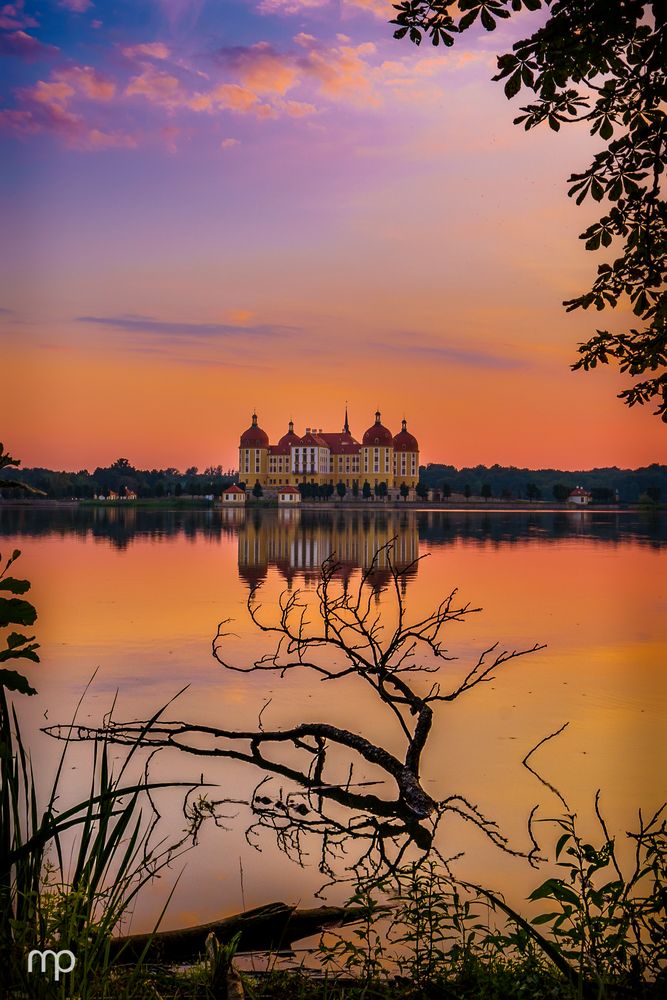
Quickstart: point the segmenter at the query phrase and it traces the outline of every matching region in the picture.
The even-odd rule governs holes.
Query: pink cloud
[[[179,79],[173,75],[165,71],[157,69],[152,65],[147,65],[141,73],[133,77],[128,84],[125,93],[129,96],[142,96],[153,103],[169,108],[177,107],[186,103],[186,98],[184,90]]]
[[[170,50],[168,46],[162,42],[155,41],[153,42],[143,43],[123,48],[123,55],[129,58],[134,59],[145,57],[158,60],[164,60],[170,57]]]
[[[115,81],[89,66],[76,66],[55,72],[54,77],[71,85],[81,94],[91,100],[104,101],[112,100],[116,92],[116,86]]]
[[[100,150],[114,148],[132,148],[137,145],[135,137],[123,130],[106,130],[70,108],[71,103],[79,98],[97,102],[110,102],[115,94],[115,83],[90,66],[73,66],[53,72],[49,80],[38,80],[33,86],[16,91],[21,107],[5,111],[0,117],[0,125],[15,132],[26,134],[48,133],[58,136],[68,145],[75,148],[90,150]]]
[[[391,17],[395,16],[395,11],[393,5],[393,0],[344,0],[345,7],[351,7],[366,11],[383,20],[389,21]]]
[[[373,88],[373,69],[364,57],[374,54],[376,50],[374,43],[368,42],[356,46],[342,45],[335,47],[320,47],[313,45],[309,47],[302,63],[305,73],[316,80],[322,93],[333,99],[343,99],[353,104],[365,106],[380,104],[379,99]]]
[[[327,5],[330,0],[260,0],[257,8],[260,13],[267,14],[281,14],[292,15],[303,12],[304,10],[320,8]]]
[[[228,137],[223,139],[220,144],[220,148],[224,150],[232,148],[240,144],[240,140],[232,137]]]
[[[188,101],[188,105],[192,110],[199,111],[228,110],[238,113],[251,113],[261,118],[266,118],[274,116],[275,112],[271,106],[261,102],[257,94],[250,90],[238,84],[224,83],[207,92],[197,93]]]
[[[43,105],[50,109],[64,110],[69,100],[75,93],[74,88],[68,83],[62,80],[46,81],[39,80],[33,87],[22,90],[23,96],[29,100]]]
[[[91,0],[59,0],[59,6],[60,6],[74,13],[83,13],[94,5]]]
[[[56,53],[58,50],[56,46],[46,45],[21,29],[0,35],[0,55],[17,57],[28,61]]]
[[[171,124],[160,129],[160,135],[169,153],[177,153],[177,140],[181,134],[181,129],[178,127]]]
[[[278,94],[282,96],[295,85],[298,79],[298,68],[293,60],[275,51],[269,43],[259,42],[245,49],[236,50],[226,60],[237,74],[240,83],[258,94]]]
[[[0,128],[5,128],[11,131],[27,134],[34,134],[40,131],[40,129],[32,114],[29,110],[21,109],[0,109]]]
[[[114,132],[107,132],[94,128],[88,131],[83,138],[83,147],[93,149],[128,148],[134,148],[138,145],[136,139],[132,136],[126,133],[116,131]]]
[[[0,28],[10,31],[25,28],[35,27],[39,24],[35,19],[24,12],[24,4],[23,0],[17,0],[17,2],[5,5],[0,8]]]

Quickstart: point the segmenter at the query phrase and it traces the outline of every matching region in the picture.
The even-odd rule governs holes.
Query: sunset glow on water
[[[460,792],[479,804],[521,848],[526,846],[525,820],[533,804],[540,801],[545,818],[558,810],[558,804],[520,764],[533,744],[569,721],[568,729],[539,755],[540,768],[588,823],[598,787],[613,828],[628,829],[639,806],[654,808],[666,788],[663,730],[667,689],[660,649],[665,645],[665,594],[657,584],[666,541],[664,522],[630,514],[580,512],[531,515],[519,512],[295,512],[288,520],[277,511],[243,512],[226,519],[221,511],[168,514],[127,510],[72,514],[4,510],[1,523],[3,551],[15,545],[23,550],[21,571],[32,580],[43,662],[30,673],[40,693],[25,706],[34,727],[70,718],[79,695],[97,667],[80,719],[84,724],[98,724],[117,690],[116,719],[146,718],[186,684],[190,686],[167,715],[213,725],[254,728],[265,701],[264,726],[283,727],[302,720],[325,721],[358,731],[392,749],[399,746],[393,722],[354,679],[325,686],[301,670],[285,676],[228,673],[211,657],[211,641],[221,618],[233,618],[235,663],[247,662],[263,648],[249,624],[245,607],[250,584],[261,576],[267,613],[288,584],[312,594],[316,575],[307,555],[347,538],[352,545],[348,577],[352,588],[362,567],[353,563],[366,535],[391,538],[397,528],[422,560],[404,583],[409,615],[418,616],[457,586],[462,602],[484,610],[448,627],[447,646],[459,659],[447,665],[440,679],[445,686],[463,673],[481,651],[497,641],[505,648],[520,649],[544,643],[547,648],[508,665],[494,681],[439,709],[424,763],[425,785],[436,798]],[[180,882],[167,922],[172,927],[240,908],[239,866],[243,864],[246,905],[281,899],[310,901],[323,880],[314,866],[303,870],[283,858],[265,832],[257,854],[244,840],[248,810],[233,807],[227,830],[207,829],[199,847],[187,856],[187,877]],[[532,874],[493,848],[478,833],[455,820],[445,820],[437,837],[445,854],[467,851],[460,870],[521,900]],[[250,768],[230,762],[212,764],[165,752],[155,774],[195,778],[203,770],[231,798],[246,799],[259,776]],[[156,916],[167,890],[163,881],[147,894],[135,916],[139,927]],[[54,743],[45,736],[34,736],[33,758],[45,780],[54,763]],[[84,790],[86,750],[76,746],[67,785],[72,795]],[[183,820],[175,801],[164,815],[167,826],[179,831]],[[389,595],[379,594],[380,607],[389,609]],[[288,554],[271,562],[270,553]]]

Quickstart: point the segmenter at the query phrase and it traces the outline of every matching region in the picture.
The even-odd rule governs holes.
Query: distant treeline
[[[480,466],[458,469],[453,466],[434,463],[420,469],[420,493],[429,489],[443,491],[445,497],[456,494],[485,498],[563,501],[575,486],[581,486],[591,491],[596,502],[613,502],[618,494],[620,502],[636,502],[645,496],[655,502],[667,499],[667,466],[655,464],[635,470],[620,469],[616,467],[577,471],[567,471],[550,469],[536,470],[498,466]],[[20,477],[24,482],[41,490],[54,499],[87,499],[107,494],[112,490],[122,496],[127,488],[141,498],[219,495],[225,486],[239,479],[234,469],[223,470],[222,466],[210,466],[201,471],[194,465],[182,472],[175,468],[144,470],[134,468],[126,458],[120,458],[108,467],[97,467],[91,474],[87,469],[76,472],[56,471],[43,468],[20,469]],[[18,491],[13,491],[12,496],[20,495]]]
[[[112,490],[122,496],[126,489],[136,493],[139,498],[194,496],[219,495],[224,487],[236,479],[234,470],[223,470],[221,466],[211,466],[201,471],[194,465],[181,472],[175,468],[144,470],[134,468],[126,458],[120,458],[108,467],[98,467],[91,474],[87,469],[76,472],[54,471],[43,468],[20,469],[20,480],[45,492],[48,497],[58,499],[88,499],[101,495],[107,495]],[[21,491],[13,491],[14,498]]]
[[[551,469],[535,470],[495,465],[490,467],[482,466],[458,469],[453,466],[434,463],[420,469],[420,482],[427,487],[457,494],[480,496],[488,495],[497,499],[562,500],[577,485],[591,491],[598,502],[614,501],[617,491],[620,502],[637,502],[643,495],[655,501],[667,499],[667,466],[655,464],[634,470],[620,469],[616,467],[577,471],[567,471]]]

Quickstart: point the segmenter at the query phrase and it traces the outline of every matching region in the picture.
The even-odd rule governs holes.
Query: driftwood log
[[[320,932],[328,927],[340,926],[360,920],[364,913],[363,908],[354,906],[341,907],[331,906],[300,910],[296,906],[278,902],[266,905],[215,921],[183,929],[146,934],[134,934],[113,938],[110,944],[111,957],[121,963],[189,963],[204,955],[207,936],[212,932],[222,945],[241,932],[237,952],[266,951],[289,951],[294,942]]]

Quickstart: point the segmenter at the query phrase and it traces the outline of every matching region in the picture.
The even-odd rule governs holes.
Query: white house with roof
[[[592,500],[592,496],[591,492],[578,485],[571,492],[568,497],[568,502],[581,506],[590,504]]]
[[[222,501],[224,505],[236,506],[245,504],[246,500],[246,492],[236,484],[231,484],[222,491]]]
[[[292,505],[301,501],[301,495],[300,491],[297,487],[290,485],[282,485],[277,488],[278,504]]]

